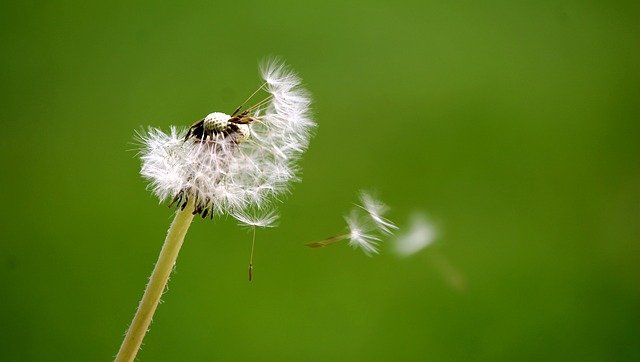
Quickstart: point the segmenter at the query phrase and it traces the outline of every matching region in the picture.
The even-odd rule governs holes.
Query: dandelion
[[[267,213],[257,218],[249,216],[251,210],[263,211],[272,207],[275,199],[287,190],[290,182],[298,180],[296,162],[308,146],[310,136],[315,124],[309,114],[310,97],[302,87],[299,77],[277,59],[270,59],[261,64],[260,70],[264,83],[243,104],[230,114],[218,112],[210,113],[187,129],[171,127],[168,133],[152,128],[138,134],[137,138],[141,145],[140,155],[142,160],[141,175],[149,181],[149,188],[160,200],[176,207],[177,211],[142,299],[117,356],[116,361],[132,361],[136,355],[169,277],[189,226],[195,215],[212,218],[218,215],[231,215],[241,223],[254,228],[272,226],[277,216]],[[244,105],[262,90],[268,94],[254,105],[243,109]]]
[[[306,246],[313,248],[318,248],[327,246],[347,239],[350,246],[361,249],[366,255],[370,256],[378,253],[378,245],[381,240],[381,234],[391,235],[394,230],[398,229],[396,225],[382,216],[389,209],[386,205],[369,194],[361,191],[360,198],[362,205],[356,205],[345,219],[347,226],[348,232],[343,234],[336,235],[323,240],[306,244]]]
[[[310,100],[305,90],[301,88],[299,78],[280,62],[271,60],[262,66],[262,75],[265,82],[259,89],[263,88],[270,94],[255,105],[241,112],[239,107],[231,116],[220,112],[211,113],[185,131],[179,131],[173,126],[168,134],[152,127],[146,134],[137,135],[141,142],[142,176],[148,180],[150,188],[162,202],[170,201],[183,210],[191,199],[194,204],[193,212],[203,217],[224,214],[238,215],[249,208],[265,208],[276,195],[285,192],[291,180],[296,180],[296,161],[308,146],[310,133],[314,125],[309,115]]]

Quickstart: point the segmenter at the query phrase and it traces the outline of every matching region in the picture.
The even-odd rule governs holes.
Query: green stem
[[[129,362],[134,360],[144,337],[148,329],[155,311],[162,295],[174,266],[185,236],[190,225],[194,217],[192,213],[193,208],[193,203],[191,200],[188,205],[182,210],[177,211],[174,219],[169,229],[163,246],[133,320],[128,330],[115,360],[117,362],[125,361]]]

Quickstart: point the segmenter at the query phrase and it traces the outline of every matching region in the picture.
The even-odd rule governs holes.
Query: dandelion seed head
[[[142,164],[141,175],[149,181],[149,189],[162,201],[172,201],[185,206],[187,199],[195,200],[195,213],[212,216],[226,213],[239,216],[252,208],[262,209],[270,205],[281,194],[287,191],[290,182],[298,180],[296,162],[306,149],[315,123],[310,116],[310,97],[302,87],[299,77],[285,66],[282,61],[272,59],[262,64],[261,71],[270,101],[264,106],[252,111],[246,123],[232,121],[232,116],[221,112],[210,113],[188,130],[172,127],[168,133],[152,127],[140,135]]]

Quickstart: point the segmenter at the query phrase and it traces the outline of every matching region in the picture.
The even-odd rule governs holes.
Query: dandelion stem
[[[192,212],[194,208],[193,201],[190,201],[186,208],[177,211],[174,219],[168,231],[165,241],[140,303],[115,360],[117,362],[134,360],[144,337],[148,329],[155,311],[162,295],[174,266],[185,236],[194,216]]]

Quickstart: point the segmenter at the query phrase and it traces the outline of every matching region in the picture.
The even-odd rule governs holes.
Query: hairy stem
[[[188,205],[182,210],[177,211],[174,219],[168,231],[165,241],[140,303],[115,360],[116,362],[125,361],[133,361],[139,349],[143,339],[148,329],[155,311],[162,295],[174,266],[185,236],[194,216],[192,212],[194,208],[193,202],[191,200]]]

